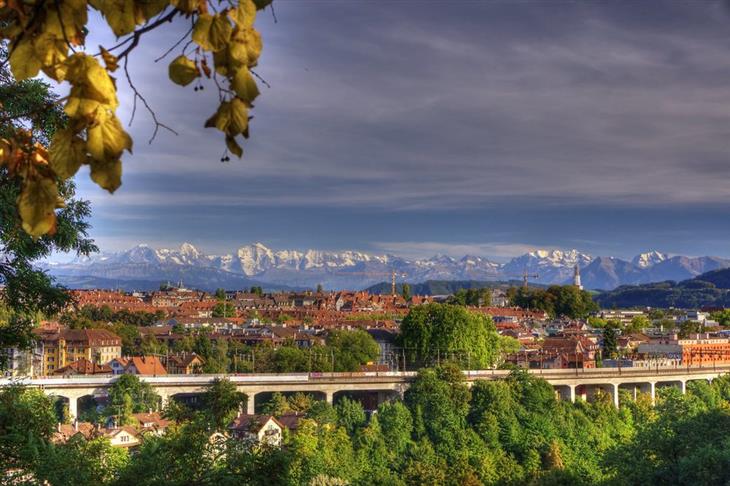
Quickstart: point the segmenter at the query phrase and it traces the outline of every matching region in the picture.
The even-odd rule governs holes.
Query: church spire
[[[574,268],[574,274],[573,285],[577,287],[582,291],[583,287],[581,281],[580,270],[578,265],[576,264]]]

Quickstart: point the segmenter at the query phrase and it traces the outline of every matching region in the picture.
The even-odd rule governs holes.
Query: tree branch
[[[133,109],[129,124],[132,124],[136,110],[137,97],[141,100],[147,110],[150,114],[155,124],[155,127],[152,135],[149,141],[150,145],[154,141],[160,128],[164,128],[174,134],[179,135],[175,130],[164,124],[159,121],[155,113],[150,106],[145,98],[140,93],[132,81],[131,77],[128,70],[128,57],[124,57],[124,70],[126,78],[130,87],[134,93],[134,102]]]

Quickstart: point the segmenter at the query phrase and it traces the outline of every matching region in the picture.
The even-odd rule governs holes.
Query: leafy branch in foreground
[[[64,127],[56,131],[48,146],[23,125],[11,123],[19,116],[30,118],[41,116],[48,107],[38,107],[39,111],[12,113],[0,105],[0,121],[15,128],[0,139],[0,165],[10,177],[19,181],[20,190],[16,201],[23,229],[35,238],[57,232],[57,210],[65,206],[59,190],[59,181],[65,181],[74,176],[82,165],[90,165],[91,180],[112,193],[121,185],[123,151],[132,152],[133,142],[116,115],[118,104],[116,80],[112,75],[121,65],[134,96],[135,105],[139,98],[152,115],[155,125],[154,137],[159,128],[171,129],[159,121],[147,102],[134,85],[128,69],[128,57],[147,33],[181,18],[191,26],[185,36],[171,50],[188,38],[180,54],[169,64],[169,77],[174,83],[185,86],[200,78],[212,79],[218,89],[220,106],[204,125],[224,132],[227,150],[241,158],[243,152],[236,137],[248,137],[249,112],[259,91],[251,69],[256,66],[262,47],[261,37],[254,27],[257,12],[270,4],[272,0],[230,0],[216,3],[203,0],[34,0],[21,2],[17,0],[0,0],[0,39],[8,42],[7,60],[14,77],[21,81],[43,74],[59,83],[70,83],[69,95],[62,100],[66,122]],[[88,32],[89,10],[98,11],[119,40],[115,46],[103,47],[94,55],[83,52]],[[186,52],[192,43],[196,45],[190,53]]]

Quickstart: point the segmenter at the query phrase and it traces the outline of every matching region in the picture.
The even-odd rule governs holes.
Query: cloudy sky
[[[265,39],[258,73],[270,83],[257,101],[244,159],[220,163],[224,143],[219,133],[201,126],[217,105],[214,85],[200,92],[174,85],[166,79],[168,59],[153,63],[188,26],[182,20],[143,42],[132,58],[132,74],[163,122],[178,130],[179,136],[161,132],[152,145],[146,144],[153,130],[148,116],[139,109],[132,129],[136,151],[124,160],[124,185],[111,197],[89,182],[85,172],[79,176],[79,193],[93,202],[93,235],[104,250],[124,249],[141,242],[161,247],[189,241],[214,254],[257,241],[276,248],[356,249],[394,252],[408,256],[471,253],[505,258],[535,247],[576,248],[595,254],[627,256],[649,249],[693,255],[710,254],[730,257],[730,181],[730,9],[721,1],[467,1],[365,1],[275,0],[277,24],[268,10],[256,21]],[[129,119],[132,97],[120,78],[121,118]]]

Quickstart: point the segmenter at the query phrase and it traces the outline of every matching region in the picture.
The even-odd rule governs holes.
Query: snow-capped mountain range
[[[458,259],[443,254],[426,259],[407,259],[393,255],[376,255],[355,251],[334,252],[315,250],[273,250],[260,243],[243,246],[233,253],[224,255],[206,255],[191,244],[185,243],[177,249],[154,249],[146,245],[139,245],[129,250],[117,253],[103,253],[76,259],[68,263],[47,263],[46,267],[60,282],[70,286],[118,286],[124,288],[146,286],[153,288],[165,281],[182,282],[188,286],[209,289],[220,287],[239,288],[260,283],[269,288],[311,288],[320,284],[329,289],[360,289],[376,283],[390,280],[390,272],[396,271],[399,281],[418,282],[429,280],[519,280],[526,271],[531,277],[529,281],[546,284],[564,284],[572,281],[575,265],[581,269],[583,286],[593,289],[611,289],[619,285],[642,283],[660,280],[683,280],[714,269],[730,267],[730,260],[713,257],[672,257],[657,251],[643,253],[628,261],[610,257],[594,257],[576,250],[537,250],[512,259],[506,263],[498,263],[483,257],[468,255]]]

